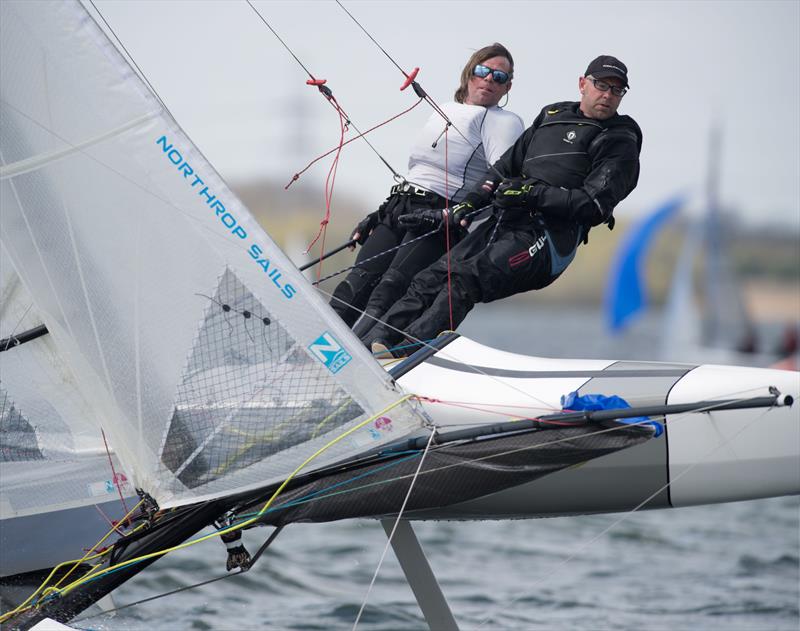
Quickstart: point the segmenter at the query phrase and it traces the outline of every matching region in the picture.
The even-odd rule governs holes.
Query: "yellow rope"
[[[306,415],[303,413],[297,413],[287,420],[280,423],[272,429],[259,432],[249,432],[236,428],[229,428],[227,431],[232,434],[239,434],[250,440],[239,448],[237,452],[227,457],[226,462],[222,464],[214,471],[214,475],[220,475],[234,462],[249,449],[257,444],[273,440],[280,435],[279,432],[284,428],[293,424],[294,420]],[[318,423],[311,437],[312,439],[317,437],[322,427],[341,410],[352,403],[352,399],[348,399],[342,403],[331,413]]]
[[[4,614],[0,615],[0,624],[16,615],[31,608],[26,606],[30,602],[41,592],[45,594],[51,593],[57,591],[57,587],[78,567],[87,560],[92,560],[106,555],[108,550],[102,552],[94,555],[90,554],[98,547],[110,536],[116,531],[116,526],[112,526],[111,530],[89,549],[81,559],[75,559],[63,562],[55,566],[47,577],[33,593],[24,601],[14,609]],[[61,568],[70,564],[74,564],[72,568],[53,586],[44,591],[48,583],[57,571]],[[119,523],[124,523],[143,502],[140,501],[127,513]],[[92,568],[91,572],[96,568]]]
[[[256,522],[269,508],[278,496],[295,476],[311,462],[327,450],[354,432],[362,428],[413,396],[409,394],[399,399],[382,410],[341,434],[320,448],[300,464],[283,482],[255,516],[242,522],[190,541],[158,551],[130,559],[96,572],[93,570],[85,576],[56,591],[63,596],[76,588],[92,579],[102,576],[122,567],[182,549],[219,536],[240,530]]]
[[[340,411],[353,402],[352,399],[347,399],[340,404],[336,409],[318,423],[312,435],[312,439],[317,437],[324,425],[337,415]]]

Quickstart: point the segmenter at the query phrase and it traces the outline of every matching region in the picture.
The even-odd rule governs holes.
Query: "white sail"
[[[61,353],[136,484],[168,507],[282,480],[313,453],[328,447],[313,463],[314,468],[352,455],[372,444],[379,445],[421,424],[423,418],[402,399],[389,378],[256,222],[77,2],[5,2],[0,3],[2,93],[0,98],[2,206],[0,237]],[[337,437],[389,408],[380,423],[369,423],[338,441]]]
[[[70,372],[48,335],[0,352],[0,501],[0,520],[95,504],[116,499],[120,490],[129,496],[133,491],[113,454],[107,451],[93,411],[78,390]],[[0,338],[4,339],[41,324],[41,320],[33,308],[31,299],[2,248],[0,246]]]
[[[716,126],[711,129],[709,148],[709,161],[706,198],[707,208],[703,226],[705,251],[704,261],[705,315],[702,325],[702,344],[707,346],[731,349],[744,348],[754,345],[754,326],[748,314],[729,254],[730,247],[727,242],[726,223],[722,220],[719,198],[720,165],[721,161],[721,130]]]
[[[660,357],[663,361],[679,360],[695,350],[700,342],[702,321],[694,294],[695,290],[694,276],[695,264],[703,243],[703,226],[691,218],[685,218],[684,238],[680,254],[677,259],[667,302],[664,310],[661,340]]]

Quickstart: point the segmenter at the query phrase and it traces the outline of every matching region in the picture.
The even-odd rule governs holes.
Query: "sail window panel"
[[[362,415],[364,411],[326,372],[324,367],[310,357],[272,314],[258,302],[230,270],[226,270],[214,295],[209,297],[208,309],[178,392],[176,406],[162,452],[162,461],[187,487],[195,488],[334,430]],[[254,472],[254,482],[258,481],[261,472]]]
[[[10,348],[0,354],[0,388],[6,392],[9,399],[37,430],[40,447],[47,458],[55,458],[59,454],[74,456],[74,450],[102,448],[101,434],[94,421],[92,409],[78,392],[73,375],[62,357],[51,336],[47,335]],[[0,337],[4,338],[42,324],[43,319],[37,310],[31,296],[15,271],[4,247],[0,249],[0,282],[2,286],[2,302],[0,306]]]
[[[0,385],[0,462],[40,460],[45,458],[39,448],[35,430],[28,420],[16,407],[6,391]]]
[[[47,512],[60,508],[86,506],[118,497],[117,483],[125,494],[130,495],[132,490],[114,453],[107,450],[94,412],[79,392],[69,369],[60,354],[50,335],[5,350],[0,355],[0,488],[0,519]],[[0,277],[3,287],[0,309],[0,331],[4,337],[42,322],[30,295],[13,268],[4,249],[0,249]],[[114,462],[118,479],[115,484],[110,459]]]

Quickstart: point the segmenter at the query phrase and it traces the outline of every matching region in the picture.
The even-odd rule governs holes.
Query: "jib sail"
[[[424,421],[393,387],[389,378],[256,222],[95,23],[77,2],[5,2],[1,3],[2,140],[0,150],[3,207],[0,237],[63,359],[134,481],[166,507],[213,497],[281,480],[318,450],[327,447],[312,463],[315,468],[345,458],[417,427]],[[337,441],[347,429],[361,427]]]

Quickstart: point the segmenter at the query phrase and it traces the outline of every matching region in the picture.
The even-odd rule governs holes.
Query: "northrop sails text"
[[[282,273],[263,254],[266,248],[254,242],[247,245],[247,232],[232,212],[228,210],[222,200],[214,193],[210,189],[203,180],[187,162],[180,151],[168,142],[166,135],[162,135],[156,142],[168,159],[177,169],[191,188],[196,190],[198,194],[218,218],[222,226],[234,236],[242,241],[249,255],[262,269],[288,300],[298,292],[291,284],[285,284],[281,282]]]

